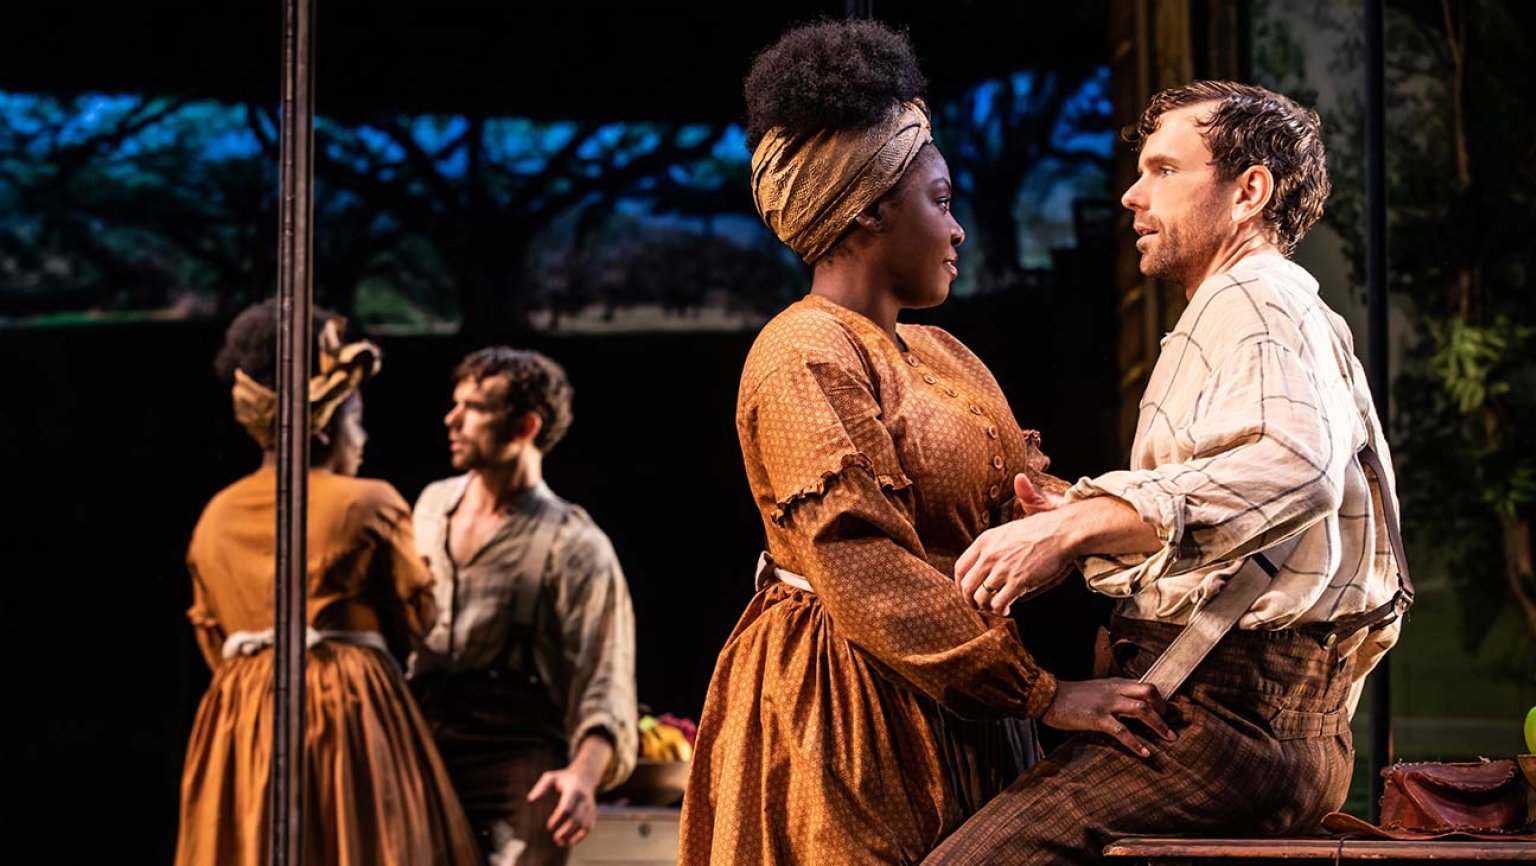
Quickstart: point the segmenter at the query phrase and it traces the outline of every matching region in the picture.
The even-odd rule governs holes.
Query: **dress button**
[[[1004,459],[999,455],[993,457],[992,463],[995,469],[1001,470],[1004,465]]]
[[[993,499],[997,498],[1000,491],[1000,485],[993,485],[988,492],[988,496]]]
[[[970,413],[977,415],[982,415],[982,409],[977,405],[973,404],[970,407]]]
[[[998,432],[996,427],[992,425],[989,425],[986,431],[987,436],[994,439],[998,438]]]
[[[914,355],[908,354],[905,358],[908,364],[915,367],[919,365],[919,360]]]
[[[989,527],[991,520],[991,516],[989,512],[983,511],[980,517],[980,523],[983,528]]]
[[[959,394],[953,387],[945,386],[944,390],[947,395],[951,397],[955,397]]]
[[[924,374],[923,378],[925,382],[931,385],[936,383],[935,377],[929,374]]]

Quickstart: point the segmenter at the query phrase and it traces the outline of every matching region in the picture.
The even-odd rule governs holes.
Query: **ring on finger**
[[[990,594],[995,594],[1003,587],[994,587],[984,581],[980,587]]]

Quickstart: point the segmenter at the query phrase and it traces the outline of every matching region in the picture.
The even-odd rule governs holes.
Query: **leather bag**
[[[1406,840],[1420,840],[1445,837],[1469,837],[1485,839],[1536,839],[1527,809],[1527,782],[1513,760],[1485,760],[1461,763],[1399,763],[1383,769],[1384,788],[1381,803],[1381,823],[1379,827],[1338,811],[1324,818],[1324,827],[1333,832]]]

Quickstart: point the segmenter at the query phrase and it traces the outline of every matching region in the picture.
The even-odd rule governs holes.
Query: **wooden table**
[[[1536,862],[1536,842],[1494,841],[1400,841],[1322,838],[1256,839],[1206,839],[1155,837],[1118,839],[1105,848],[1104,856],[1110,858],[1131,858],[1136,862],[1152,864],[1238,864],[1261,860],[1282,860],[1324,862],[1363,860],[1386,864],[1434,862],[1493,863]]]

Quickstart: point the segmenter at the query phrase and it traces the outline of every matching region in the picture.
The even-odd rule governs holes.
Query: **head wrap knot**
[[[319,374],[309,380],[310,429],[313,436],[324,429],[339,406],[366,381],[379,371],[382,363],[382,352],[376,344],[364,339],[343,345],[341,335],[345,327],[345,319],[333,318],[325,323],[319,336],[318,355]],[[235,369],[232,397],[236,419],[264,450],[271,450],[275,442],[277,395],[275,391],[247,375],[243,370]]]
[[[884,121],[865,129],[826,129],[796,136],[776,127],[763,136],[752,156],[752,192],[757,212],[775,235],[811,265],[833,248],[856,217],[895,185],[924,145],[932,142],[931,127],[926,105],[920,99],[894,105]]]

